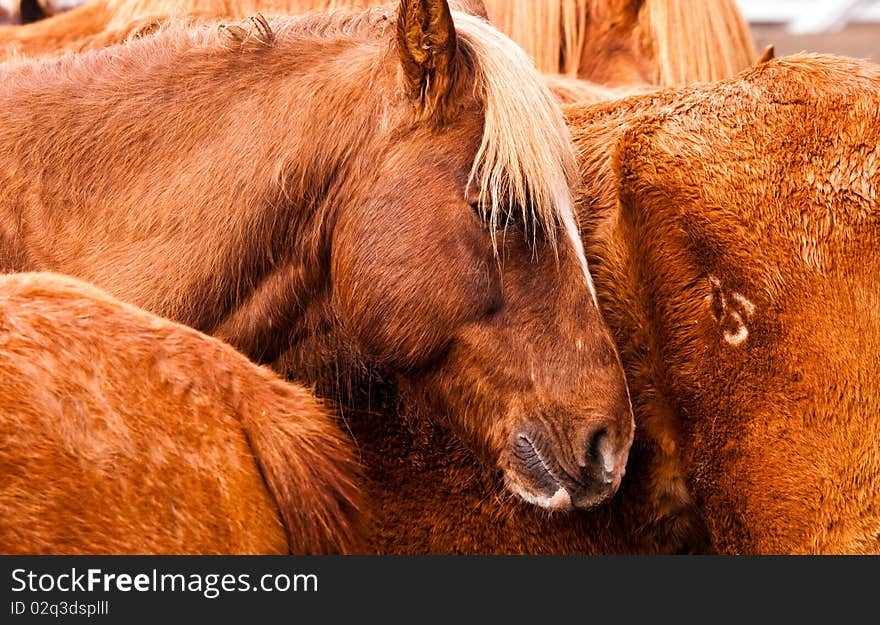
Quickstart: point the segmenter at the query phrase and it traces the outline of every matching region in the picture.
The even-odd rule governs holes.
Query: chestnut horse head
[[[123,299],[220,336],[256,360],[270,363],[282,356],[292,374],[327,389],[354,364],[393,381],[414,408],[449,427],[485,461],[502,470],[509,488],[529,501],[551,508],[589,507],[611,495],[619,485],[634,432],[631,408],[619,357],[598,309],[575,221],[570,193],[578,174],[563,117],[531,62],[517,46],[477,16],[451,12],[446,0],[408,0],[393,8],[306,16],[212,30],[171,26],[150,37],[34,70],[35,63],[5,68],[0,111],[1,170],[0,222],[12,235],[0,248],[0,266],[59,270],[97,283]],[[23,99],[36,90],[63,110],[30,118]],[[97,83],[114,96],[98,100],[92,96]]]
[[[501,468],[509,488],[530,502],[551,508],[588,507],[615,491],[622,475],[633,431],[629,399],[616,351],[598,309],[574,219],[570,193],[577,172],[563,119],[529,60],[510,40],[474,16],[450,12],[446,2],[402,2],[395,23],[379,30],[392,33],[391,42],[378,38],[383,63],[369,69],[378,102],[362,108],[354,128],[373,127],[363,142],[355,174],[337,182],[329,256],[330,282],[326,289],[335,342],[340,336],[373,368],[393,374],[403,397],[424,414],[438,416],[487,461]],[[309,356],[299,351],[300,371]],[[385,13],[376,13],[376,19],[392,21]]]

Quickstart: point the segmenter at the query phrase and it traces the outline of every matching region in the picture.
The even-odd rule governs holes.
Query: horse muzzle
[[[522,428],[514,434],[510,443],[505,473],[508,487],[526,501],[543,508],[557,510],[587,509],[597,505],[611,497],[618,489],[625,471],[625,465],[631,441],[631,436],[620,446],[615,445],[613,436],[606,423],[599,423],[579,433],[577,440],[582,444],[574,446],[575,452],[566,454],[560,450],[567,448],[557,443],[544,426],[533,425]]]

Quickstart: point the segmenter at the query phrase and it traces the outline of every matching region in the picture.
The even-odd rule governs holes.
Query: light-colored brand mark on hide
[[[725,291],[719,279],[713,276],[708,276],[711,287],[711,293],[706,298],[713,315],[721,328],[724,340],[732,346],[738,346],[742,344],[748,339],[749,331],[747,323],[754,314],[756,309],[754,304],[739,292]]]

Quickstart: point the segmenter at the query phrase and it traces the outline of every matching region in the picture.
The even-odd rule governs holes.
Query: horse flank
[[[878,166],[876,133],[878,66],[844,58],[803,54],[769,61],[731,80],[660,91],[605,104],[567,107],[585,189],[577,201],[588,252],[602,298],[604,318],[615,332],[637,415],[639,436],[660,441],[650,474],[665,477],[651,488],[667,501],[690,505],[690,496],[679,484],[692,488],[717,550],[738,553],[877,553],[878,488],[864,488],[880,470],[876,431],[878,340],[876,272]],[[732,382],[738,369],[750,373]]]
[[[259,367],[221,341],[121,302],[98,288],[65,275],[45,273],[18,273],[0,277],[0,324],[4,346],[0,371],[3,439],[0,462],[15,477],[34,481],[41,498],[22,494],[18,479],[1,489],[0,551],[52,552],[239,552],[346,553],[364,550],[363,502],[360,495],[360,471],[350,445],[329,410],[304,387],[286,382],[265,367]],[[239,496],[241,487],[251,492],[238,518],[228,510],[201,509],[191,501],[180,502],[173,513],[178,524],[155,528],[176,499],[187,497],[179,481],[168,480],[171,471],[191,486],[206,478],[218,488],[197,494],[202,505],[219,504]],[[158,500],[117,500],[105,514],[102,505],[85,505],[76,497],[114,499],[135,486],[158,495]],[[51,515],[71,497],[86,517],[57,526],[59,517]],[[19,519],[40,515],[38,526],[16,526]],[[93,490],[78,481],[76,475],[97,478]],[[187,532],[200,533],[190,546],[180,540]],[[19,471],[26,466],[39,467],[38,476]],[[107,484],[119,481],[123,488],[107,490]],[[218,522],[210,517],[229,513],[231,517]],[[49,446],[33,443],[42,438],[52,441]]]

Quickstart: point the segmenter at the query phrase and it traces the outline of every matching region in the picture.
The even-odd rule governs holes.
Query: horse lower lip
[[[567,492],[571,506],[578,509],[589,509],[609,499],[616,489],[613,485],[615,481],[614,473],[605,470],[590,478],[585,477],[586,482],[580,482],[572,478],[556,463],[556,459],[540,451],[540,441],[537,445],[528,434],[519,434],[513,444],[514,465],[521,484],[528,484],[528,489],[535,499],[549,499],[561,490]]]

